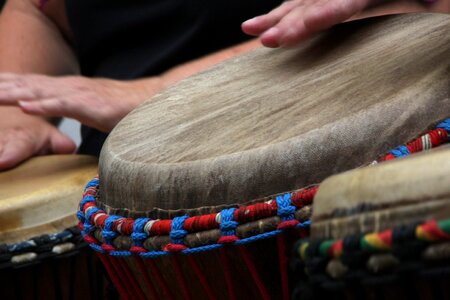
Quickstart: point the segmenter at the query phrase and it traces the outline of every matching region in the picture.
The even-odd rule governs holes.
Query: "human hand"
[[[449,8],[449,0],[439,0],[435,3],[422,4],[418,1],[395,1],[367,0],[291,0],[285,2],[267,14],[256,17],[247,21],[242,24],[242,30],[249,35],[259,36],[262,44],[268,47],[287,47],[295,45],[307,39],[316,33],[339,23],[352,19],[387,14],[406,12],[425,11],[435,11],[448,12]],[[424,0],[428,2],[434,2],[434,0]]]
[[[121,119],[139,104],[148,98],[150,85],[145,86],[137,82],[130,82],[105,79],[91,79],[79,76],[54,77],[42,75],[27,75],[4,73],[0,75],[0,105],[18,106],[27,114],[48,117],[67,117],[76,119],[83,124],[108,133]]]
[[[41,117],[29,116],[24,114],[16,108],[6,107],[1,107],[0,112],[0,170],[8,169],[33,156],[53,153],[56,154],[66,154],[73,153],[76,147],[75,143],[66,136],[59,132],[56,128]]]

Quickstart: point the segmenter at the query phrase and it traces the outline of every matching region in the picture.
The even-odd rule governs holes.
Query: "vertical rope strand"
[[[158,267],[153,259],[146,259],[143,263],[147,262],[151,272],[154,276],[158,284],[162,289],[165,297],[165,299],[174,300],[175,298],[168,285],[166,281],[162,275]]]
[[[251,274],[252,278],[258,289],[261,295],[262,299],[266,300],[270,300],[270,296],[260,277],[254,264],[252,259],[251,258],[246,245],[240,245],[242,246],[238,246],[238,248]]]
[[[115,269],[116,274],[118,274],[120,280],[123,284],[125,289],[131,300],[135,300],[138,296],[134,293],[134,289],[131,286],[131,282],[129,281],[129,277],[126,276],[121,264],[119,258],[109,255],[108,254],[109,261],[110,259],[111,264]]]
[[[183,293],[184,299],[189,300],[191,299],[188,288],[187,283],[183,275],[181,265],[176,254],[172,254],[171,257],[173,263],[176,276],[177,279],[179,284],[181,287]]]
[[[207,294],[209,299],[213,300],[217,299],[213,292],[213,291],[205,275],[201,270],[192,254],[185,257],[187,258],[189,263],[200,281],[201,284]]]
[[[125,277],[127,277],[129,285],[129,289],[130,287],[134,293],[134,295],[133,299],[140,299],[145,300],[146,298],[141,288],[136,280],[136,279],[130,271],[129,267],[126,262],[124,258],[117,258],[117,260],[122,269],[124,273]]]
[[[281,234],[276,237],[277,241],[278,252],[279,260],[280,275],[282,291],[282,299],[285,300],[289,300],[289,295],[288,274],[288,258],[286,252],[286,243],[284,234]]]
[[[236,300],[236,295],[233,283],[232,275],[231,272],[226,247],[219,249],[220,259],[220,261],[222,265],[225,277],[228,293],[228,299],[232,300]]]
[[[113,268],[112,264],[109,260],[109,255],[97,252],[96,252],[102,263],[104,265],[107,272],[110,278],[114,285],[117,289],[120,296],[124,300],[128,300],[130,299],[128,294],[121,281]]]
[[[144,281],[151,295],[151,298],[156,300],[159,299],[156,289],[154,285],[150,279],[148,275],[148,273],[144,264],[141,257],[137,256],[134,256],[134,259],[138,268],[140,272],[140,274],[142,274],[144,278]]]

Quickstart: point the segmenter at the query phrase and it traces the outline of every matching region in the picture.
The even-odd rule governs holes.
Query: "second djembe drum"
[[[208,71],[183,81],[149,100],[122,120],[110,135],[101,153],[99,176],[87,186],[79,211],[80,224],[85,238],[98,253],[123,299],[159,298],[164,299],[219,299],[289,298],[290,290],[287,269],[290,241],[308,233],[310,206],[317,184],[332,174],[430,148],[448,141],[448,133],[443,121],[450,116],[449,80],[450,76],[450,37],[448,33],[450,18],[444,15],[414,14],[375,18],[342,24],[295,49],[289,50],[261,49],[225,62]]]

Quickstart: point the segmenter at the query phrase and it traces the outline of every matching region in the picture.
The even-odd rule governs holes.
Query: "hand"
[[[37,155],[41,155],[53,153],[58,154],[66,154],[73,153],[76,147],[75,143],[56,129],[56,128],[41,117],[29,116],[24,114],[19,110],[15,108],[3,107],[0,111],[0,170],[11,168],[30,157]]]
[[[4,73],[0,75],[0,105],[19,106],[26,114],[50,117],[67,117],[76,119],[83,124],[108,133],[123,117],[152,94],[149,90],[152,84],[145,85],[137,81],[120,81],[104,79],[90,79],[78,76],[56,77],[41,75],[24,75]]]
[[[318,32],[339,23],[352,19],[378,15],[404,12],[425,11],[440,11],[444,12],[449,10],[449,0],[439,0],[434,4],[422,4],[418,1],[390,1],[383,2],[380,0],[291,0],[285,2],[267,14],[256,17],[247,21],[242,24],[242,30],[249,35],[260,36],[261,43],[268,47],[291,46],[298,44]],[[370,7],[369,11],[366,10]]]

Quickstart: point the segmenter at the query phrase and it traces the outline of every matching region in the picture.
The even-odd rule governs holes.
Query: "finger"
[[[55,129],[53,133],[51,134],[50,139],[50,144],[49,146],[51,153],[60,154],[69,154],[74,153],[74,152],[76,148],[76,144],[68,137],[56,129]]]
[[[12,139],[4,144],[0,144],[0,170],[12,168],[33,155],[34,148],[33,144],[29,143],[25,140],[21,139]]]
[[[5,89],[0,89],[0,105],[17,105],[17,101],[22,100],[32,100],[36,98],[36,94],[32,91],[31,90],[26,88],[22,88],[12,87],[13,88]]]
[[[261,34],[265,31],[277,24],[280,20],[294,8],[301,5],[301,1],[295,0],[290,0],[292,1],[287,1],[282,4],[267,14],[255,17],[242,23],[242,30],[247,34],[257,36]]]
[[[289,12],[277,25],[262,34],[261,39],[262,44],[268,47],[291,46],[300,42],[308,37],[309,33],[306,28],[303,22],[304,7],[297,7]]]
[[[342,22],[350,18],[361,11],[369,5],[370,0],[335,0],[331,1],[322,1],[314,5],[309,6],[304,13],[304,24],[308,32],[317,32],[328,28],[334,25]]]
[[[96,116],[92,113],[93,111],[92,107],[84,105],[79,101],[74,101],[77,99],[58,99],[53,98],[49,99],[41,99],[38,101],[19,101],[18,103],[23,112],[31,115],[35,115],[45,117],[66,117],[78,120],[80,122],[88,126],[95,126],[96,122]]]
[[[31,115],[36,115],[48,117],[74,117],[74,115],[77,115],[77,110],[69,104],[71,102],[60,99],[51,98],[49,99],[40,99],[36,101],[18,101],[18,104],[22,110],[24,112]]]

